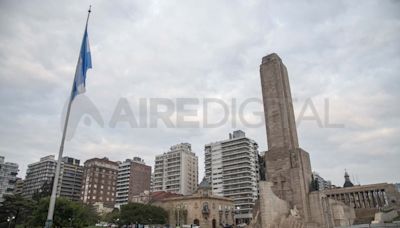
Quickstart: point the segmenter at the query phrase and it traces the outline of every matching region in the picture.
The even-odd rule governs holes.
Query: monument
[[[263,57],[260,69],[262,92],[266,125],[268,150],[265,154],[265,175],[266,181],[260,181],[260,189],[259,210],[254,221],[251,225],[254,227],[273,228],[300,227],[333,227],[337,225],[348,225],[354,216],[354,210],[340,202],[327,198],[322,192],[311,192],[312,172],[309,153],[299,147],[291,94],[287,69],[278,55],[274,53]]]

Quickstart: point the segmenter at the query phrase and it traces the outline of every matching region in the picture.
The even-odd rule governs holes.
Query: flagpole
[[[62,160],[65,139],[68,125],[71,108],[72,102],[73,101],[74,85],[76,78],[78,68],[79,67],[77,67],[75,73],[70,95],[64,126],[63,131],[58,157],[55,175],[54,178],[51,196],[49,206],[47,219],[45,224],[45,228],[51,228],[53,223],[53,219],[56,200],[58,183],[60,172]],[[91,4],[88,11],[88,13],[86,22],[85,33],[87,27],[89,18],[91,11]],[[79,57],[77,65],[78,66],[79,62]]]

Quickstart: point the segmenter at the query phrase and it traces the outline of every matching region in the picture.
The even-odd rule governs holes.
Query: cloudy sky
[[[34,1],[0,1],[0,155],[5,156],[7,161],[16,162],[21,166],[19,176],[24,177],[27,164],[38,161],[40,157],[58,153],[61,136],[62,113],[70,90],[82,37],[88,6],[93,5],[89,26],[89,37],[92,55],[93,69],[88,71],[87,93],[75,101],[72,133],[65,145],[65,155],[79,158],[83,161],[89,158],[106,156],[115,161],[140,156],[149,164],[154,165],[154,156],[167,151],[170,146],[182,142],[191,142],[193,151],[199,156],[199,173],[203,176],[204,144],[225,139],[232,130],[241,129],[259,144],[260,151],[267,151],[265,127],[259,124],[256,128],[244,124],[238,115],[230,114],[227,122],[221,126],[211,128],[197,127],[187,128],[167,127],[161,121],[156,128],[144,127],[132,127],[120,118],[115,125],[111,124],[116,107],[127,103],[137,119],[146,114],[139,100],[147,101],[151,98],[168,98],[176,105],[178,98],[196,98],[200,104],[189,106],[198,113],[189,119],[203,123],[203,101],[207,98],[216,98],[226,103],[230,110],[235,109],[232,100],[240,104],[246,99],[261,98],[259,67],[262,57],[273,52],[278,53],[288,68],[301,147],[310,153],[313,169],[337,185],[343,185],[343,175],[345,168],[362,184],[382,182],[400,182],[400,105],[400,1],[278,1],[167,1]],[[262,111],[262,104],[254,102],[246,110],[244,116],[255,123],[260,117],[252,113]],[[209,119],[215,121],[223,116],[221,107],[214,105],[208,111]],[[313,118],[301,118],[301,109],[305,109],[304,115]],[[94,109],[102,121],[96,122]],[[172,117],[180,116],[178,107]],[[342,124],[341,128],[327,123]],[[315,118],[321,119],[322,125]]]

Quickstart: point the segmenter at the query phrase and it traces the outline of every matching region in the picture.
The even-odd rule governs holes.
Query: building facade
[[[116,190],[116,201],[117,207],[126,204],[131,201],[132,197],[144,192],[150,190],[151,175],[151,166],[146,165],[143,159],[136,157],[132,159],[127,159],[126,161],[119,164],[117,181]]]
[[[167,198],[183,196],[180,194],[162,191],[153,192],[145,191],[141,193],[132,197],[130,201],[130,202],[135,203],[148,204],[152,204],[158,201],[161,201]]]
[[[211,183],[213,194],[220,196],[229,197],[233,199],[238,212],[235,216],[239,223],[244,222],[249,222],[253,216],[252,211],[258,196],[258,146],[256,142],[246,137],[244,132],[239,130],[229,134],[229,139],[205,145],[205,176]]]
[[[287,68],[283,63],[281,59],[275,52],[262,58],[262,62],[260,66],[260,74],[268,148],[263,158],[264,162],[263,169],[265,174],[259,175],[265,177],[266,181],[259,181],[260,193],[259,216],[251,221],[257,221],[257,227],[308,227],[316,228],[342,226],[352,224],[354,216],[354,209],[349,207],[342,203],[328,198],[320,191],[313,191],[312,184],[313,180],[312,175],[310,156],[308,152],[300,148],[298,139],[289,80]]]
[[[5,162],[5,158],[2,156],[0,156],[0,202],[4,201],[3,200],[3,196],[6,195],[11,195],[14,193],[15,185],[17,180],[18,168],[18,164],[9,162]]]
[[[116,196],[116,188],[118,168],[118,162],[111,161],[107,158],[94,158],[88,160],[84,163],[83,182],[81,189],[81,199],[84,203],[94,205],[101,207],[113,208],[115,204]]]
[[[196,191],[197,187],[198,179],[198,157],[192,152],[190,143],[182,143],[177,145],[172,146],[169,151],[161,155],[156,156],[155,160],[153,186],[153,191],[164,191],[182,194],[185,195],[189,195]]]
[[[154,173],[151,173],[150,188],[150,192],[153,192],[154,186]]]
[[[68,198],[75,201],[80,201],[80,196],[82,183],[83,173],[83,166],[80,165],[80,160],[74,158],[68,157],[63,157],[62,160],[60,175],[58,185],[57,192],[57,196],[64,197]]]
[[[23,187],[22,196],[27,198],[31,198],[36,192],[40,192],[42,188],[45,184],[50,186],[53,181],[55,174],[56,165],[57,163],[53,155],[42,157],[39,161],[28,165],[28,167],[25,178]]]
[[[340,201],[356,209],[361,208],[370,208],[377,209],[385,207],[392,207],[400,208],[400,201],[399,194],[396,188],[393,184],[381,183],[380,184],[360,185],[349,187],[330,189],[322,191],[328,196],[326,197]]]
[[[224,227],[228,225],[233,226],[234,222],[235,208],[232,199],[220,196],[216,196],[212,194],[211,186],[205,178],[200,184],[197,191],[193,195],[189,196],[170,197],[153,203],[153,205],[159,206],[165,209],[168,213],[168,222],[173,227],[177,226],[181,227],[184,225],[190,226],[192,224],[205,228],[211,228]]]
[[[20,179],[22,178],[17,178],[16,181],[14,190],[13,194],[16,195],[22,195],[24,183],[24,180]]]
[[[395,185],[386,183],[373,184],[365,185],[354,185],[351,183],[349,174],[345,171],[345,182],[342,188],[338,188],[326,189],[322,192],[330,199],[336,200],[341,202],[349,206],[355,210],[356,220],[357,223],[370,223],[374,219],[375,213],[379,212],[382,209],[389,208],[400,209],[400,194],[397,190]]]

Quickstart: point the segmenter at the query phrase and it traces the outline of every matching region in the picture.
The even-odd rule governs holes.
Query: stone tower
[[[273,53],[264,57],[260,69],[261,81],[268,146],[268,150],[265,155],[266,171],[266,177],[269,182],[272,182],[272,191],[280,198],[288,203],[290,208],[297,208],[304,222],[311,222],[311,212],[309,198],[308,196],[312,179],[312,174],[309,154],[299,147],[291,94],[287,70],[281,59],[277,54]]]

